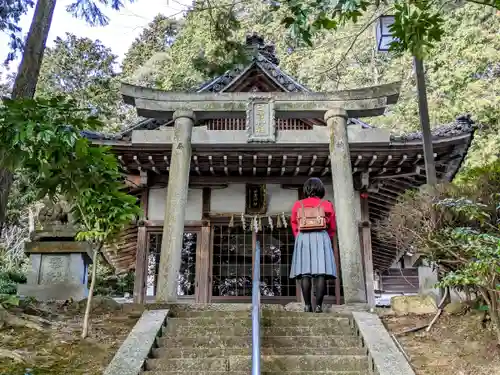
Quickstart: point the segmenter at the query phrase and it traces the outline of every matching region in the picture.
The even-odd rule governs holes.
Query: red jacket
[[[291,222],[293,233],[296,238],[299,232],[297,216],[297,212],[301,207],[301,201],[304,207],[317,207],[321,200],[320,198],[314,197],[310,197],[300,201],[296,201],[292,209]],[[327,227],[327,231],[330,237],[333,238],[335,234],[336,230],[336,222],[335,211],[332,203],[327,200],[323,200],[321,205],[324,209],[326,217]]]

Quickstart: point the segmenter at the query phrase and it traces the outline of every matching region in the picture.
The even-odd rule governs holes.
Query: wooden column
[[[140,201],[140,205],[143,211],[143,216],[140,221],[140,225],[138,228],[137,242],[136,257],[135,273],[133,297],[135,303],[144,303],[147,273],[146,274],[147,258],[147,229],[143,220],[147,220],[148,210],[148,203],[149,189],[144,187]]]
[[[367,302],[370,307],[375,307],[375,295],[374,291],[375,287],[374,282],[373,256],[372,253],[371,230],[369,215],[368,197],[367,193],[361,193],[360,197],[361,209],[361,221],[362,225],[361,229],[362,235],[362,242],[364,263],[365,279],[367,298]]]
[[[210,299],[211,284],[210,280],[211,252],[211,240],[212,230],[210,222],[210,207],[211,187],[204,187],[202,193],[202,210],[201,214],[202,218],[202,226],[200,232],[200,240],[199,253],[197,256],[197,267],[196,271],[197,285],[197,303],[209,303]]]
[[[146,273],[147,244],[147,231],[145,226],[140,226],[138,229],[137,244],[136,261],[135,270],[134,291],[133,295],[134,299],[134,303],[138,303],[140,304],[144,303],[145,291],[145,284],[147,276]]]
[[[197,298],[197,303],[209,303],[209,294],[211,286],[209,281],[210,261],[210,243],[211,227],[208,225],[201,227],[200,244],[196,271],[197,275],[197,285],[198,289]]]
[[[185,219],[185,211],[187,200],[191,154],[191,144],[192,130],[194,123],[194,112],[189,110],[179,110],[174,113],[174,136],[165,208],[165,213],[159,271],[156,298],[157,302],[177,302],[177,294],[178,275],[181,262],[181,250],[183,242]]]
[[[347,130],[347,112],[343,109],[338,108],[327,111],[324,117],[330,131],[330,146],[331,164],[334,193],[334,204],[336,211],[340,258],[342,270],[342,277],[345,303],[366,303],[366,292],[363,274],[363,264],[355,205],[358,204],[355,194],[353,181]]]

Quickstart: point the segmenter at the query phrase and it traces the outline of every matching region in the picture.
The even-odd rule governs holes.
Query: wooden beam
[[[264,184],[303,185],[305,181],[310,177],[306,174],[306,175],[297,174],[296,176],[278,176],[268,175],[252,177],[254,176],[223,176],[225,175],[217,176],[203,176],[191,175],[189,181],[190,187],[218,186],[232,184],[243,184],[251,182],[253,179],[257,178],[260,184]],[[166,185],[168,182],[168,175],[149,175],[150,185]],[[322,179],[323,183],[328,184],[332,184],[332,179],[331,174],[326,173]],[[296,167],[287,171],[290,173],[293,169],[295,174],[300,172],[300,168]],[[299,172],[297,172],[297,168],[299,169]],[[309,168],[307,170],[309,173]]]

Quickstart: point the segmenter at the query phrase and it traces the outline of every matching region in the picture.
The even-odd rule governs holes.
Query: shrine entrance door
[[[261,294],[263,303],[275,303],[284,304],[298,300],[297,288],[294,280],[289,279],[289,275],[293,252],[293,235],[290,228],[276,228],[272,229],[265,227],[257,233],[248,228],[244,228],[240,225],[231,227],[225,224],[221,225],[213,225],[212,235],[211,274],[211,302],[240,302],[247,303],[251,302],[253,261],[255,254],[255,244],[258,240],[261,245]]]

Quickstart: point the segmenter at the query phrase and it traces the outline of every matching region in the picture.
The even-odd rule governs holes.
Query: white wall
[[[210,214],[235,213],[241,213],[245,211],[245,206],[246,192],[245,194],[246,184],[230,184],[227,188],[221,189],[211,189]]]
[[[246,184],[230,184],[227,188],[221,189],[212,188],[211,193],[210,214],[237,214],[245,212]],[[267,184],[267,199],[268,209],[267,214],[275,215],[283,212],[290,213],[293,205],[298,196],[297,190],[293,189],[284,189],[278,184]],[[150,188],[148,202],[148,220],[164,220],[165,203],[167,188]],[[201,220],[203,207],[202,189],[189,189],[185,220]],[[325,199],[333,201],[333,185],[325,185],[326,194]],[[360,208],[358,203],[356,209],[358,219],[360,216]],[[355,194],[356,201],[359,201],[359,195]]]
[[[268,184],[267,187],[268,210],[267,214],[278,214],[283,212],[290,213],[294,204],[298,197],[298,191],[295,189],[284,189],[278,184]]]
[[[164,220],[165,202],[167,192],[167,188],[150,188],[148,200],[148,220],[157,220],[162,221]],[[203,207],[202,189],[188,189],[188,198],[185,216],[185,220],[189,221],[193,220],[201,220]]]
[[[210,214],[241,213],[245,212],[246,188],[246,184],[230,184],[226,189],[212,189],[211,191]],[[267,214],[290,213],[293,205],[298,196],[297,190],[293,189],[284,189],[278,184],[267,184],[267,205],[268,207]]]

